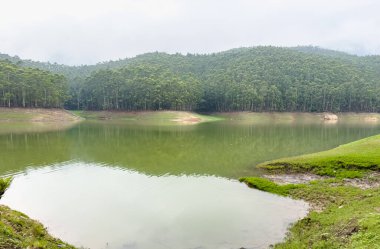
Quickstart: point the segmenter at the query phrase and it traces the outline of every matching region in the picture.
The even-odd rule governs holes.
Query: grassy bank
[[[0,108],[0,122],[72,122],[80,120],[80,118],[67,111],[63,109],[52,109],[30,108]]]
[[[6,206],[0,205],[0,249],[15,249],[24,248],[37,249],[44,248],[48,249],[69,248],[75,248],[49,235],[43,225],[36,221],[31,219],[24,214],[16,211],[12,210]]]
[[[269,122],[276,124],[319,124],[332,125],[341,122],[348,124],[354,124],[377,125],[380,123],[380,114],[376,113],[337,113],[337,120],[328,120],[324,119],[325,113],[294,112],[228,112],[226,113],[213,113],[217,117],[221,117],[227,120],[235,121],[239,121],[239,124],[244,125],[266,124]]]
[[[199,114],[191,112],[177,111],[152,111],[136,112],[114,111],[70,111],[74,114],[87,120],[107,120],[117,122],[121,122],[134,124],[149,125],[191,125],[206,122],[221,120],[221,117],[217,117]]]
[[[25,214],[12,210],[6,206],[0,205],[0,249],[18,249],[22,248],[39,249],[47,249],[70,248],[74,249],[74,247],[50,236],[42,224],[29,218]],[[9,186],[11,181],[10,179],[0,179],[0,200],[1,197]]]
[[[266,178],[250,177],[241,178],[240,181],[244,182],[250,187],[277,194],[307,201],[311,204],[312,209],[308,216],[293,225],[285,242],[275,245],[274,248],[288,249],[299,248],[350,248],[354,249],[375,248],[380,248],[380,181],[378,173],[380,169],[380,136],[375,136],[341,146],[328,151],[296,157],[282,159],[264,163],[259,166],[269,171],[267,172],[286,176],[289,172],[295,176],[299,173],[330,175],[328,178],[295,184],[278,184]],[[344,178],[361,177],[361,180]],[[359,181],[367,184],[353,184]]]
[[[83,119],[73,114],[62,109],[42,109],[34,108],[36,109],[28,108],[0,108],[0,134],[11,133],[36,132],[43,132],[47,131],[65,129],[75,125],[79,121]]]
[[[342,177],[359,177],[369,170],[380,170],[380,135],[377,135],[340,146],[331,150],[300,156],[276,160],[263,163],[258,165],[258,167],[273,171],[286,172],[310,172],[320,175],[324,175]]]
[[[380,188],[363,190],[359,188],[346,185],[343,180],[330,180],[316,181],[306,184],[279,185],[266,179],[258,178],[243,178],[240,180],[246,182],[249,186],[266,191],[281,195],[308,201],[314,208],[306,217],[293,225],[285,242],[275,245],[274,248],[289,249],[300,248],[324,248],[328,249],[349,248],[355,249],[376,248],[380,248]]]

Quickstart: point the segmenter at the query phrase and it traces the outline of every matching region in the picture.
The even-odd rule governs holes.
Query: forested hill
[[[312,47],[279,48],[275,47],[254,47],[234,49],[223,52],[205,55],[153,53],[149,53],[123,60],[107,62],[91,66],[81,66],[73,67],[55,64],[18,60],[13,57],[7,58],[21,66],[37,67],[64,74],[70,83],[69,97],[66,102],[66,108],[93,109],[154,110],[163,109],[214,111],[334,111],[363,111],[367,112],[380,111],[380,56],[355,56],[340,52]]]
[[[6,60],[11,62],[21,67],[25,67],[36,68],[43,70],[49,71],[55,73],[64,75],[67,79],[72,80],[76,78],[83,78],[89,76],[93,72],[97,70],[102,69],[121,67],[127,64],[129,59],[125,59],[116,61],[108,61],[103,63],[99,63],[95,65],[90,65],[70,66],[62,64],[46,62],[35,61],[27,59],[27,60],[21,58],[17,56],[12,56],[5,54],[0,53],[0,60]]]
[[[25,107],[62,108],[69,94],[68,83],[64,76],[34,68],[28,68],[20,67],[8,61],[0,61],[0,107]]]

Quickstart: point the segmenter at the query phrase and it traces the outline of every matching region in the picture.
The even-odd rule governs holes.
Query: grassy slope
[[[119,121],[127,122],[132,124],[151,125],[190,125],[199,123],[206,122],[221,120],[221,118],[189,112],[179,111],[156,111],[136,112],[114,111],[72,111],[75,115],[79,116],[88,120],[108,120],[118,122]]]
[[[0,122],[69,122],[78,121],[80,118],[62,109],[50,109],[28,108],[0,108]]]
[[[280,249],[324,248],[328,249],[349,248],[351,249],[380,248],[380,188],[363,190],[355,187],[346,186],[342,180],[335,179],[333,180],[315,181],[308,184],[290,185],[278,185],[268,180],[260,178],[248,178],[240,179],[245,182],[250,186],[255,188],[274,193],[299,199],[303,199],[320,208],[309,213],[307,217],[297,222],[290,230],[290,232],[285,242],[275,245],[275,248]]]
[[[0,108],[0,134],[11,133],[36,132],[42,132],[54,130],[59,130],[68,128],[75,124],[82,119],[80,117],[73,115],[73,114],[62,109],[42,109],[20,108]]]
[[[0,249],[33,248],[44,248],[48,249],[69,248],[75,248],[67,244],[58,239],[56,239],[49,235],[43,225],[36,221],[31,219],[24,214],[12,210],[7,207],[0,205]]]
[[[300,156],[269,161],[258,165],[258,167],[270,170],[274,170],[290,172],[311,172],[321,175],[325,175],[347,177],[354,177],[361,176],[362,172],[368,170],[380,170],[380,135],[378,135],[340,146],[334,149],[322,152]]]
[[[380,171],[380,136],[374,136],[344,145],[328,151],[296,157],[277,160],[261,164],[260,167],[271,170],[275,168],[277,173],[296,172],[309,172],[333,175],[338,177],[325,180],[314,181],[306,184],[297,184],[279,185],[265,178],[250,177],[240,178],[241,181],[254,188],[277,194],[305,200],[311,203],[314,208],[307,217],[299,221],[290,229],[290,233],[285,242],[275,245],[275,248],[287,249],[300,248],[350,248],[354,249],[369,248],[380,248],[380,187],[364,190],[356,187],[348,186],[342,178],[346,176],[350,177],[363,175],[370,170]]]
[[[264,124],[264,125],[269,123],[274,124],[288,125],[303,124],[314,124],[333,125],[341,122],[345,124],[375,126],[380,123],[380,114],[376,113],[341,113],[337,114],[339,120],[324,120],[324,113],[291,112],[227,112],[229,113],[223,112],[225,113],[213,113],[213,116],[222,118],[228,122],[229,121],[235,122],[238,121],[239,125],[253,125]]]
[[[43,225],[36,221],[31,219],[24,214],[12,210],[6,206],[0,205],[0,249],[39,248],[53,249],[64,248],[75,248],[67,244],[58,239],[56,239],[49,235]],[[9,187],[11,181],[9,177],[8,179],[0,179],[0,198],[7,188]]]

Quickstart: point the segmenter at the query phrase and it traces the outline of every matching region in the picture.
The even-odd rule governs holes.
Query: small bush
[[[0,177],[0,200],[2,196],[5,193],[6,189],[10,186],[12,179],[10,178],[5,178],[1,179]]]

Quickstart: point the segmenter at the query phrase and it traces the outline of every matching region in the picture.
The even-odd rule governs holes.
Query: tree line
[[[192,110],[196,109],[201,99],[202,92],[199,80],[188,74],[177,74],[164,67],[143,64],[131,66],[115,70],[100,70],[93,73],[83,81],[79,78],[77,82],[71,85],[70,98],[67,102],[67,108],[98,110],[164,110]]]
[[[5,107],[12,107],[55,108],[62,108],[69,93],[67,81],[63,75],[55,74],[45,71],[39,69],[20,67],[8,61],[0,61],[0,106]]]
[[[51,71],[64,74],[68,81],[68,90],[57,91],[66,108],[73,109],[106,110],[194,110],[208,112],[243,111],[292,111],[315,112],[344,112],[348,111],[367,112],[380,112],[380,56],[359,57],[339,52],[311,47],[279,48],[268,47],[241,48],[207,55],[187,54],[148,53],[132,58],[89,66],[81,66],[73,67],[58,65]],[[37,103],[41,107],[44,95],[40,93]],[[57,89],[63,89],[57,80]],[[34,63],[28,65],[37,66],[42,64]],[[44,71],[38,71],[43,74],[50,75]],[[29,98],[28,106],[33,106]],[[16,97],[14,103],[20,103]],[[22,67],[23,61],[17,63]],[[5,78],[0,76],[0,81]],[[47,64],[43,64],[45,69]]]

